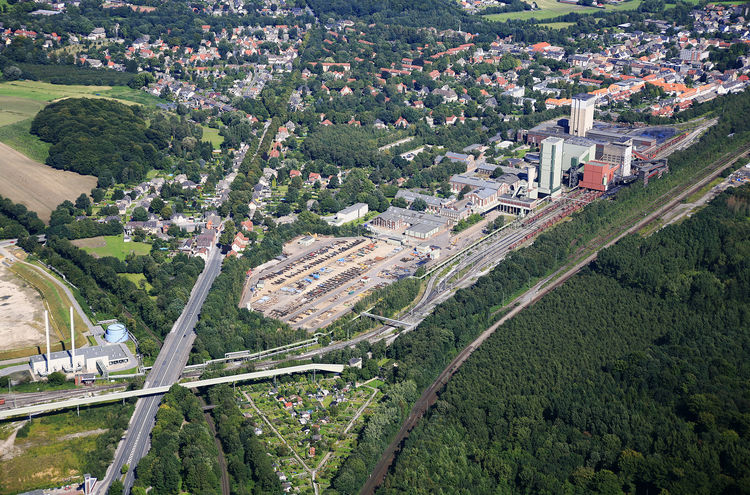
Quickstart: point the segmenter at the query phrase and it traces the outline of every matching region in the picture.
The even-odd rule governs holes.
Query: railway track
[[[599,251],[615,243],[623,237],[637,231],[666,214],[678,205],[681,200],[710,182],[732,163],[750,154],[750,144],[734,152],[729,153],[712,164],[706,176],[696,182],[676,186],[670,195],[651,202],[649,206],[660,204],[652,213],[640,218],[641,211],[629,217],[622,223],[623,227],[608,235],[602,237],[596,245],[594,252],[583,259],[576,262],[572,267],[564,266],[540,281],[527,291],[510,302],[504,307],[513,307],[509,312],[484,331],[458,354],[423,393],[414,405],[409,415],[396,436],[383,453],[370,476],[360,491],[360,495],[372,495],[383,481],[396,455],[405,439],[427,410],[437,401],[438,393],[474,351],[501,325],[540,298],[561,285],[596,258]]]
[[[0,394],[0,399],[5,399],[5,404],[0,406],[0,410],[15,407],[28,406],[52,401],[83,397],[98,394],[116,389],[123,389],[126,387],[122,384],[116,384],[114,385],[108,385],[94,386],[81,389],[80,388],[55,391],[46,391],[23,393]]]

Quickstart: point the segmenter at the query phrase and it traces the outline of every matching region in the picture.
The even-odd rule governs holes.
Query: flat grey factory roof
[[[413,191],[401,189],[396,193],[396,198],[403,198],[406,200],[410,200],[412,201],[418,198],[423,199],[428,205],[439,206],[449,201],[443,199]]]
[[[565,138],[565,142],[569,144],[583,146],[589,146],[597,144],[592,140],[585,137],[579,136],[573,136],[569,138]]]
[[[403,220],[410,224],[423,223],[432,223],[440,226],[447,223],[447,219],[431,214],[391,206],[378,217],[382,219]]]
[[[438,226],[432,223],[417,223],[406,229],[413,232],[427,234],[435,230]]]
[[[103,346],[87,347],[76,349],[76,354],[82,356],[86,359],[101,357],[107,357],[111,359],[125,359],[127,356],[119,344],[112,344]],[[52,352],[49,359],[58,359],[70,357],[70,351],[66,350],[67,351],[60,351]],[[30,360],[32,363],[45,361],[46,357],[46,354],[37,355],[31,356]]]
[[[365,206],[367,206],[367,204],[363,203],[357,203],[345,208],[337,213],[341,214],[345,214],[357,211],[361,208]]]

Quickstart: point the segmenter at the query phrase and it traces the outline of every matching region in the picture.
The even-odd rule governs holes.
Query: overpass
[[[377,315],[375,315],[365,311],[361,313],[361,315],[385,322],[392,326],[401,327],[407,330],[409,330],[414,327],[414,325],[406,322],[385,317]]]
[[[141,397],[165,394],[172,386],[164,385],[134,390],[81,398],[69,399],[61,401],[9,409],[0,411],[0,421],[15,417],[23,417],[57,410],[116,401],[137,397]],[[275,377],[280,375],[316,371],[339,373],[343,371],[345,365],[337,364],[306,364],[270,370],[260,371],[182,383],[176,385],[191,389],[250,380]]]

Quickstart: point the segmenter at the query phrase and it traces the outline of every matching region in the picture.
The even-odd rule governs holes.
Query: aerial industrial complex
[[[538,145],[539,152],[528,151],[522,160],[513,160],[513,166],[488,163],[482,156],[449,152],[437,159],[450,161],[466,170],[449,177],[450,195],[439,197],[427,191],[400,188],[395,196],[401,206],[392,206],[364,223],[370,234],[362,238],[336,239],[307,236],[286,244],[283,255],[249,272],[240,305],[301,328],[316,329],[326,326],[351,308],[358,300],[371,292],[415,271],[420,266],[427,266],[440,256],[441,250],[449,250],[464,240],[454,227],[472,217],[484,219],[500,215],[525,216],[571,189],[591,190],[582,198],[595,198],[618,183],[635,179],[638,172],[644,178],[667,171],[666,161],[645,160],[653,156],[670,140],[678,139],[671,128],[634,128],[610,125],[593,121],[596,99],[587,93],[574,97],[569,118],[540,125],[530,130],[526,138],[531,145]],[[356,203],[327,218],[328,223],[337,226],[366,219],[369,210],[367,203]]]
[[[684,138],[684,134],[675,134],[674,128],[634,128],[597,122],[593,120],[596,98],[589,94],[582,94],[572,98],[570,118],[542,124],[530,130],[524,137],[529,144],[540,148],[538,153],[526,153],[523,160],[513,160],[515,167],[487,163],[482,157],[450,152],[441,158],[467,167],[465,171],[450,177],[451,196],[446,198],[411,190],[399,190],[396,197],[404,200],[408,208],[416,201],[423,201],[426,207],[424,212],[404,208],[392,207],[369,222],[368,227],[377,238],[417,246],[473,214],[485,214],[494,210],[507,214],[524,216],[539,206],[544,198],[557,198],[567,189],[578,187],[603,192],[608,190],[616,183],[634,179],[639,175],[645,180],[650,176],[668,171],[665,161],[652,160],[667,146]]]
[[[50,332],[48,311],[44,311],[46,340],[46,353],[30,356],[29,365],[32,376],[44,377],[54,372],[62,372],[76,379],[84,375],[88,381],[94,376],[99,375],[106,377],[111,371],[124,370],[137,366],[138,362],[124,343],[128,340],[129,335],[125,326],[120,323],[113,323],[108,326],[104,336],[104,342],[100,345],[92,346],[88,343],[83,347],[75,348],[75,334],[73,324],[73,308],[70,307],[70,330],[71,342],[70,349],[61,351],[51,352],[50,347]]]

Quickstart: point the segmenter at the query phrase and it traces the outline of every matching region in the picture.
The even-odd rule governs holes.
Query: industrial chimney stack
[[[74,328],[74,319],[73,308],[71,305],[70,310],[70,317],[71,339],[71,368],[75,375],[75,351]]]
[[[49,321],[48,312],[46,309],[44,314],[45,320],[45,329],[46,337],[47,359],[47,373],[50,373],[50,361],[51,357],[50,352],[50,346],[49,325]]]

